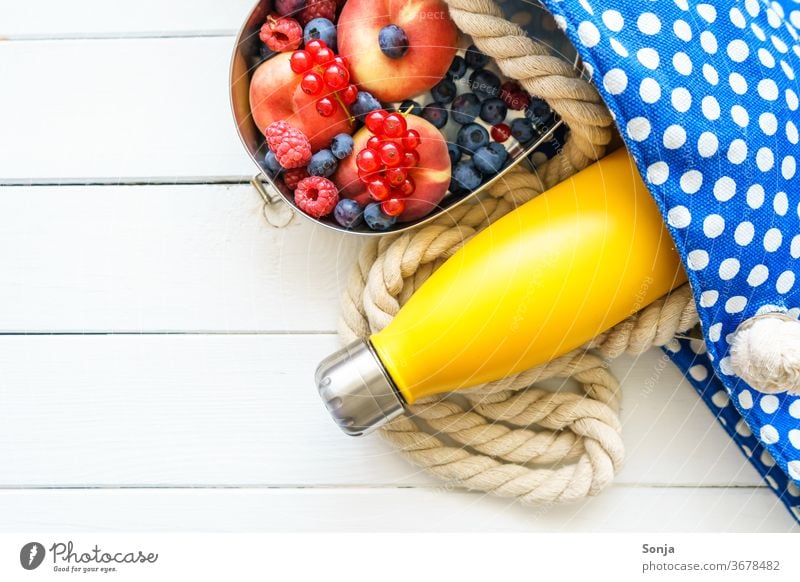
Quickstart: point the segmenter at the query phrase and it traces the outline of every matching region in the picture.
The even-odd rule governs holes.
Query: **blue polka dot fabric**
[[[730,336],[745,319],[768,312],[782,312],[796,319],[800,314],[800,284],[797,267],[800,256],[800,176],[797,171],[798,149],[800,46],[800,2],[787,0],[769,2],[754,0],[697,2],[689,0],[657,0],[620,3],[607,0],[543,0],[560,27],[566,31],[615,118],[621,134],[662,213],[681,254],[696,299],[707,350],[703,357],[711,378],[724,392],[747,428],[751,454],[763,446],[764,458],[774,459],[774,467],[759,466],[766,479],[794,492],[800,480],[800,398],[790,393],[762,394],[735,376],[730,363]],[[713,408],[716,392],[706,399]]]

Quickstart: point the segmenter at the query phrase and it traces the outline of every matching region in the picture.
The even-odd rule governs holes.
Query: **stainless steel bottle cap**
[[[404,409],[404,402],[369,343],[363,340],[358,340],[325,358],[317,368],[315,377],[319,393],[332,417],[347,435],[358,436],[369,433],[401,414]]]

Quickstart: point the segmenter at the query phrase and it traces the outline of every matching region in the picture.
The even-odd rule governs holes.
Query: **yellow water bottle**
[[[388,326],[365,341],[356,341],[321,361],[316,373],[317,388],[333,418],[348,435],[362,435],[393,419],[418,398],[499,379],[543,363],[581,345],[687,280],[678,255],[656,206],[625,150],[619,150],[518,208],[478,234],[440,267],[408,301]]]

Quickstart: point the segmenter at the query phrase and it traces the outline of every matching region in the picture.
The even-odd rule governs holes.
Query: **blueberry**
[[[448,78],[444,78],[431,89],[431,94],[433,98],[437,103],[444,104],[450,103],[455,98],[457,91],[455,83]]]
[[[460,56],[455,56],[446,74],[450,78],[456,80],[462,78],[466,73],[467,69],[467,65],[465,59]]]
[[[490,175],[499,173],[502,169],[508,158],[508,153],[501,143],[493,142],[486,146],[481,148],[476,151],[472,159],[475,166],[479,171],[485,175]]]
[[[388,57],[394,59],[398,59],[404,56],[408,50],[409,46],[408,38],[404,30],[397,25],[391,24],[382,28],[379,33],[378,41],[381,51]]]
[[[338,161],[331,151],[332,150],[324,149],[314,153],[308,165],[307,171],[312,176],[318,176],[329,177],[334,174],[338,166]]]
[[[500,98],[490,98],[483,102],[481,108],[480,117],[485,121],[491,125],[496,125],[503,122],[507,114],[507,106]]]
[[[451,190],[458,193],[464,193],[472,191],[478,188],[482,182],[482,175],[475,167],[472,160],[464,160],[457,163],[453,171],[451,185]]]
[[[447,146],[450,159],[452,164],[456,163],[462,158],[462,153],[459,147],[454,143],[448,142]]]
[[[480,113],[481,107],[480,101],[476,95],[472,93],[464,93],[456,97],[453,102],[451,108],[454,120],[461,125],[473,122],[478,114]]]
[[[337,41],[337,33],[336,26],[328,19],[319,17],[313,19],[305,26],[303,38],[305,44],[314,39],[322,39],[332,50],[336,51]]]
[[[457,135],[456,141],[462,152],[471,155],[480,148],[486,146],[489,142],[489,135],[486,129],[480,125],[473,123],[462,126]]]
[[[532,98],[530,103],[526,109],[525,116],[531,119],[544,121],[552,116],[552,111],[549,106],[544,100],[537,98]]]
[[[481,99],[485,99],[498,96],[500,91],[501,83],[499,78],[491,71],[484,69],[480,69],[473,72],[469,78],[469,85],[472,91]]]
[[[341,199],[337,204],[334,210],[334,217],[337,223],[346,228],[353,228],[359,225],[363,220],[363,211],[361,207],[355,200],[349,199]]]
[[[282,16],[293,15],[306,7],[306,0],[276,0],[274,6],[277,13]]]
[[[336,135],[332,140],[330,149],[334,156],[340,160],[344,159],[352,153],[354,146],[354,139],[348,134],[342,133]]]
[[[432,103],[425,106],[422,111],[422,117],[433,125],[438,129],[442,128],[446,125],[448,118],[448,111],[436,103]]]
[[[382,210],[379,203],[371,203],[364,209],[363,214],[365,220],[369,228],[378,231],[384,231],[390,229],[395,223],[398,217],[386,215]]]
[[[526,118],[517,118],[512,121],[511,126],[511,134],[519,142],[524,144],[533,140],[535,136],[534,126],[530,119]]]
[[[260,62],[269,59],[276,53],[263,44],[260,44],[259,51],[259,55]]]
[[[283,170],[279,163],[275,155],[272,151],[268,151],[264,159],[264,166],[268,172],[270,176],[275,177]]]
[[[363,122],[366,115],[371,111],[382,108],[381,104],[373,95],[365,91],[360,91],[357,95],[356,101],[350,106],[350,113],[359,120]]]
[[[405,99],[401,104],[399,108],[399,111],[404,113],[408,112],[413,115],[420,116],[422,112],[422,106],[417,102],[409,99]]]
[[[465,59],[467,66],[473,69],[480,69],[484,67],[488,64],[490,59],[473,44],[466,49]]]

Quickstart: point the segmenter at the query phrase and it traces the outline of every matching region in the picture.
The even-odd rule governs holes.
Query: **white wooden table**
[[[236,30],[251,0],[141,0],[136,3],[106,0],[3,0],[0,9],[0,263],[0,530],[136,530],[290,531],[294,530],[789,531],[797,528],[679,374],[658,352],[617,361],[612,368],[624,383],[624,422],[629,461],[614,486],[600,497],[574,506],[534,509],[472,493],[447,491],[404,461],[379,438],[350,439],[340,434],[318,401],[311,377],[316,361],[338,345],[335,332],[339,291],[357,250],[357,242],[297,221],[284,230],[269,229],[262,217],[259,199],[246,183],[254,168],[237,140],[227,103],[227,67]]]

